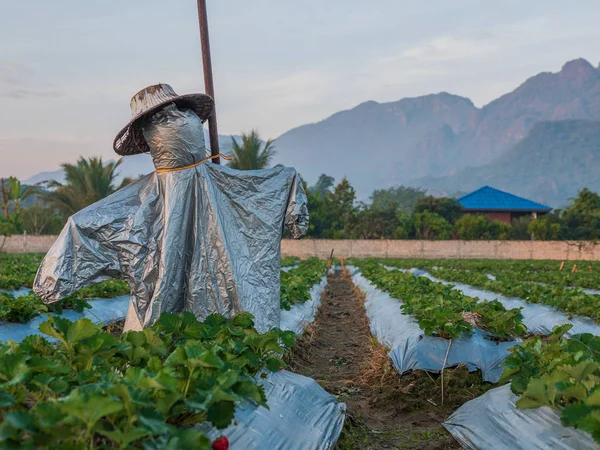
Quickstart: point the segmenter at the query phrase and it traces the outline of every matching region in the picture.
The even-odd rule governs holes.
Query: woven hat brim
[[[212,114],[214,107],[214,102],[212,98],[205,94],[186,94],[170,98],[133,117],[121,131],[117,135],[113,143],[113,148],[116,153],[122,156],[132,155],[149,152],[149,147],[145,140],[139,123],[141,119],[158,110],[167,104],[174,103],[179,107],[188,108],[195,112],[200,118],[202,122],[206,121]]]

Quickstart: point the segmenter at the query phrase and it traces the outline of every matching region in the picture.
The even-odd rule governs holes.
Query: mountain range
[[[600,179],[597,174],[600,167],[600,121],[574,120],[563,121],[543,121],[536,123],[525,137],[495,160],[483,166],[465,168],[450,176],[439,178],[424,178],[416,181],[415,185],[426,186],[433,194],[451,196],[467,193],[485,185],[490,185],[554,207],[564,207],[584,186],[596,192],[600,192]]]
[[[593,130],[600,125],[595,122],[584,123],[570,122],[553,126],[551,122],[600,119],[600,70],[582,58],[566,63],[558,73],[541,73],[530,78],[514,90],[480,108],[475,107],[469,99],[447,93],[434,94],[387,103],[365,102],[349,110],[336,113],[322,121],[297,127],[283,134],[275,141],[279,159],[286,164],[296,167],[307,180],[314,180],[323,172],[338,178],[347,176],[361,197],[367,197],[373,189],[402,184],[426,188],[436,195],[481,187],[480,179],[488,179],[514,193],[557,206],[575,194],[580,182],[591,184],[591,180],[582,178],[581,166],[597,160],[600,153],[600,139],[592,138]],[[513,171],[509,161],[520,167],[528,163],[544,174],[543,178],[533,178],[529,172]],[[562,146],[547,147],[556,132],[561,132]],[[577,134],[581,128],[586,130],[586,146],[579,147]],[[480,178],[475,180],[473,170],[466,167],[482,167]],[[557,179],[566,180],[573,179],[572,183],[551,185]],[[533,128],[540,122],[550,122],[543,126]],[[600,169],[600,164],[588,169]]]
[[[310,185],[322,172],[332,176],[338,181],[345,175],[356,189],[359,198],[365,200],[373,190],[403,184],[424,188],[434,195],[449,195],[474,189],[486,184],[557,207],[561,206],[583,186],[600,191],[600,184],[594,175],[600,170],[600,70],[584,59],[577,59],[566,63],[558,73],[544,72],[529,78],[514,90],[480,108],[476,107],[470,99],[445,92],[384,103],[366,101],[349,110],[338,112],[323,120],[294,128],[281,135],[275,142],[277,154],[274,162],[295,167]],[[125,157],[120,169],[122,176],[136,176],[154,170],[148,155]],[[37,174],[26,182],[63,176],[61,171]],[[226,154],[231,146],[231,136],[219,136]]]

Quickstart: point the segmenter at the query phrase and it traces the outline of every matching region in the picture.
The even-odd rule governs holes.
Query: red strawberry
[[[229,442],[227,438],[225,436],[221,436],[212,443],[212,449],[215,450],[228,450],[229,446]]]

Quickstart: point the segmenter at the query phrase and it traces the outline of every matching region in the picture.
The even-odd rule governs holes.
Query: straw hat
[[[116,153],[123,156],[149,152],[149,148],[145,140],[141,129],[142,119],[149,114],[170,103],[174,103],[179,107],[190,109],[196,113],[203,122],[209,118],[212,113],[214,104],[213,99],[209,96],[205,94],[195,94],[177,95],[171,86],[167,84],[157,84],[145,88],[133,96],[130,103],[132,118],[129,122],[117,135],[113,144],[113,148]]]

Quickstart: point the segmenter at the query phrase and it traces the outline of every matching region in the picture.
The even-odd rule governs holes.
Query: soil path
[[[343,432],[338,443],[338,449],[452,449],[460,447],[441,425],[448,415],[464,402],[477,396],[487,389],[477,374],[468,374],[464,368],[450,369],[445,374],[445,405],[441,405],[441,386],[439,377],[421,372],[410,373],[400,378],[391,365],[386,350],[372,338],[364,308],[364,296],[354,286],[349,278],[336,274],[329,277],[329,282],[322,295],[322,303],[315,322],[296,346],[288,362],[292,371],[314,378],[329,392],[348,405],[348,415]]]

